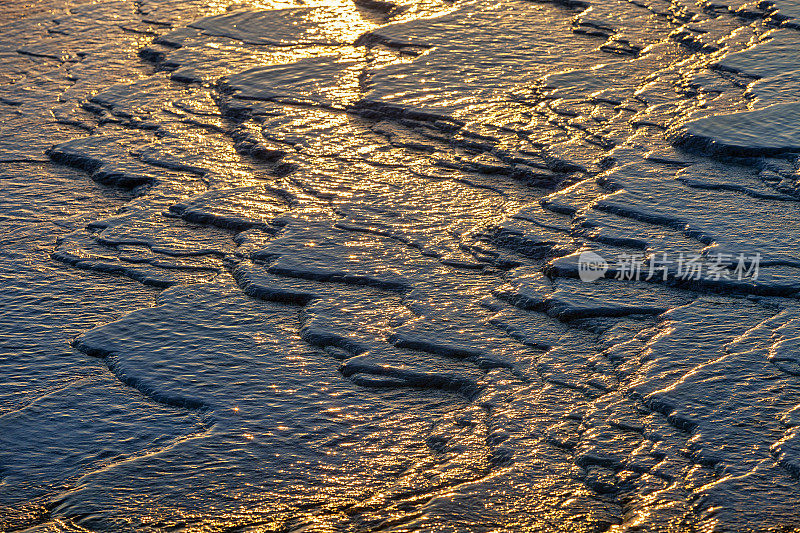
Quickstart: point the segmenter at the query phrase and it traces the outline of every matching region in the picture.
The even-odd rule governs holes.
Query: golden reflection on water
[[[460,184],[453,182],[426,182],[399,172],[394,176],[387,172],[382,179],[394,178],[403,184],[410,203],[425,197],[429,202],[423,211],[398,217],[398,226],[419,227],[438,216],[445,218],[454,211],[468,208],[474,215],[493,216],[493,203],[488,197],[482,201],[465,197],[470,193]],[[334,37],[343,42],[351,42],[366,30],[375,27],[350,2],[330,1],[309,4],[313,6],[331,6],[328,11],[309,11],[304,21],[315,28],[308,33],[312,36]],[[247,169],[236,168],[242,158],[229,143],[209,141],[211,137],[200,134],[186,137],[186,144],[199,149],[200,153],[214,153],[207,166],[217,172],[224,173],[242,185],[258,185],[264,182]],[[343,70],[337,83],[325,95],[334,102],[352,103],[362,94],[359,82],[364,67],[363,52],[349,47],[338,47],[339,61],[353,63]],[[310,121],[314,124],[312,130],[338,129],[340,134],[352,131],[354,136],[361,134],[343,114],[324,110],[304,110],[281,125],[282,131],[302,134]],[[246,527],[246,531],[273,531],[286,528],[287,519],[279,515],[265,521],[263,517],[273,509],[258,509],[255,525],[248,525],[247,513],[231,513],[224,517],[189,529],[195,531],[216,531]],[[527,116],[513,103],[494,101],[488,104],[465,105],[465,115],[481,115],[496,126],[523,123]],[[400,464],[408,455],[408,443],[396,444],[381,441],[374,445],[385,455],[371,457],[375,468],[398,466],[411,470],[426,466],[418,464]],[[262,61],[271,64],[331,53],[331,48],[317,46],[282,52],[271,51],[262,57],[248,56],[248,60]],[[302,531],[335,531],[331,517],[292,516],[303,525]],[[355,240],[342,243],[361,252],[344,256],[355,262],[368,262],[375,254],[362,252],[368,246],[382,248],[382,244]],[[345,486],[354,493],[367,490],[349,473],[338,476],[330,475],[324,480],[330,485]],[[391,329],[386,326],[386,309],[379,309],[376,317],[371,317],[363,331],[381,336]],[[248,55],[251,50],[247,47],[208,41],[207,47],[236,56]],[[407,61],[388,51],[370,51],[372,64]],[[321,139],[319,146],[309,147],[320,157],[348,149]],[[393,184],[375,182],[369,185],[373,192],[388,196],[394,194]],[[247,5],[260,9],[291,7],[293,2],[255,2]],[[321,185],[317,192],[341,198],[355,193]],[[306,357],[289,355],[286,360],[295,363],[299,373],[309,372]],[[345,421],[360,421],[360,417],[341,409],[331,409],[326,411]],[[255,197],[243,201],[241,207],[246,211],[250,208],[256,211],[262,201]],[[327,499],[329,490],[322,486],[307,499]],[[365,446],[361,441],[339,442],[336,447],[347,449]],[[266,387],[286,396],[297,393],[297,389],[279,389],[273,384]],[[208,3],[208,10],[225,12],[227,3]],[[455,499],[455,492],[443,492],[436,497],[441,500]],[[256,441],[256,433],[242,433],[235,438]],[[469,96],[460,101],[454,97],[450,104],[469,104],[473,99]],[[388,497],[381,492],[371,498],[376,501],[385,501]],[[464,293],[482,294],[483,289],[476,287]],[[290,431],[288,426],[278,425],[273,428],[280,431]],[[311,470],[311,465],[299,461],[292,466],[304,466]],[[359,153],[368,153],[372,148],[358,147]],[[252,337],[257,342],[264,342],[264,338],[257,334]],[[331,502],[331,515],[338,513]],[[231,408],[234,413],[240,413],[239,406]],[[307,242],[303,246],[312,247],[317,243]],[[326,454],[334,454],[334,450],[322,450]],[[389,513],[396,518],[403,513]],[[497,494],[507,494],[505,489]],[[490,106],[484,110],[477,107]]]
[[[304,20],[314,27],[310,34],[333,38],[340,42],[347,43],[353,42],[364,32],[377,27],[376,23],[366,20],[353,4],[340,5],[337,1],[323,6],[330,9],[320,10],[310,10]]]
[[[379,20],[369,20],[371,13],[360,10],[350,1],[333,0],[329,1],[312,1],[300,3],[295,2],[265,1],[250,1],[238,3],[227,1],[216,1],[212,0],[203,7],[203,15],[208,16],[217,15],[237,9],[266,10],[293,9],[307,9],[306,14],[293,24],[297,25],[302,24],[308,27],[307,34],[311,37],[325,37],[341,43],[350,43],[354,41],[364,32],[373,29],[379,25]]]

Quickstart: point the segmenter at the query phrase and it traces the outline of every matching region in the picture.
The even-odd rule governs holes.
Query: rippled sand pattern
[[[552,0],[103,1],[43,0],[0,7],[0,530],[39,532],[118,531],[543,531],[791,531],[800,529],[800,5],[796,1]],[[688,277],[683,259],[691,257],[704,276]],[[587,278],[587,257],[606,263]]]

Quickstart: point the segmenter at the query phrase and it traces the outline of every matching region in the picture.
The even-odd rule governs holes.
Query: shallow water
[[[11,531],[735,531],[800,528],[800,379],[800,254],[799,6],[795,3],[474,0],[259,2],[57,2],[0,5],[0,277],[0,529]]]

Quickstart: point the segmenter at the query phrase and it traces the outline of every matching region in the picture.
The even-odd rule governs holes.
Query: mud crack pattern
[[[800,224],[800,128],[800,10],[793,0],[771,2],[440,0],[214,3],[149,1],[42,2],[0,5],[0,114],[0,275],[4,286],[0,324],[0,529],[11,531],[734,531],[800,528],[799,358]],[[636,257],[644,271],[652,258],[696,254],[704,264],[739,254],[761,258],[758,278],[738,279],[729,275],[688,280],[671,266],[660,275],[631,279],[613,267],[592,284],[579,279],[579,257],[587,251],[607,258]]]

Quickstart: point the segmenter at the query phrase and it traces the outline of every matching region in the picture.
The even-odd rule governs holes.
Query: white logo
[[[585,282],[593,282],[603,277],[609,267],[608,263],[601,256],[594,252],[590,251],[585,251],[580,254],[578,261],[578,271],[580,279]]]

